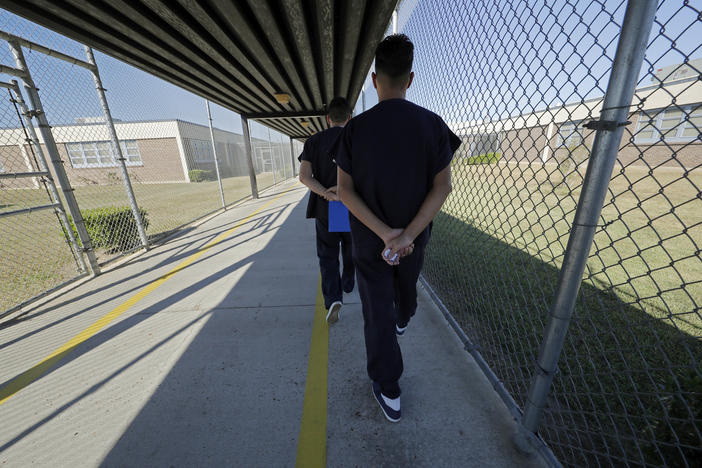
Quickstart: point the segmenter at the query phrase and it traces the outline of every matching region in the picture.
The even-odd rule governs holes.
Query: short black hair
[[[332,99],[328,106],[328,114],[331,121],[337,123],[342,123],[346,121],[350,115],[351,109],[349,105],[347,100],[343,97],[338,96]]]
[[[407,80],[412,69],[414,46],[409,37],[404,34],[394,34],[384,38],[377,46],[375,56],[375,69],[377,74],[381,74],[390,78],[392,84],[397,85],[403,84]]]

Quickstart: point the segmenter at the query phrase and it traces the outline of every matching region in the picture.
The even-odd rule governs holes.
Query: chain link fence
[[[0,318],[7,315],[32,300],[113,260],[166,236],[179,228],[252,195],[240,116],[150,75],[10,13],[0,9],[0,205]],[[299,143],[260,124],[251,122],[253,157],[259,192],[294,176],[291,148],[299,150]],[[38,134],[32,143],[33,126]],[[49,129],[40,123],[44,117]],[[12,80],[20,81],[15,89]]]
[[[468,336],[519,408],[524,408],[542,342],[590,156],[595,132],[585,125],[599,119],[626,6],[623,1],[486,2],[422,0],[418,2],[404,1],[400,9],[401,30],[415,42],[415,77],[407,98],[440,114],[463,140],[453,162],[453,191],[434,224],[433,237],[426,256],[425,279]],[[699,2],[660,1],[619,151],[554,382],[538,431],[561,463],[572,466],[698,466],[702,455],[702,176],[702,16]]]
[[[294,176],[291,155],[291,145],[288,137],[257,122],[253,121],[250,124],[251,128],[252,142],[252,149],[254,160],[254,166],[257,177],[258,187],[263,190]]]

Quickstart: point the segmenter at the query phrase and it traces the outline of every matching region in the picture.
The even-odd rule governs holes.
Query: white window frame
[[[125,164],[128,166],[143,166],[143,159],[142,159],[137,140],[120,140],[120,144],[123,156],[125,159]],[[138,157],[138,161],[136,160],[131,160],[136,157]]]
[[[694,128],[689,118],[702,116],[702,103],[687,105],[678,107],[666,108],[640,112],[638,118],[635,133],[635,143],[659,143],[664,141],[673,143],[680,142],[689,142],[698,139],[699,135],[695,136],[684,136],[684,131],[688,128]],[[664,136],[661,132],[661,127],[664,119],[666,111],[674,111],[681,111],[680,120],[676,128],[675,134],[669,134]],[[644,137],[639,134],[641,130],[646,131],[653,130],[653,137]],[[699,125],[697,129],[702,129]]]
[[[583,132],[583,121],[565,121],[559,125],[557,135],[556,144],[556,148],[565,147],[563,148],[577,147],[583,145],[585,140]],[[577,137],[579,141],[575,145],[571,142]]]
[[[68,142],[64,144],[72,167],[75,168],[87,168],[118,167],[116,155],[112,153],[112,143],[107,141]],[[143,166],[143,160],[139,151],[138,145],[136,140],[120,140],[119,143],[127,166]],[[104,145],[106,144],[109,152],[110,162],[103,162],[100,160],[106,158]],[[99,162],[93,163],[87,163],[88,158],[95,158]],[[86,151],[94,151],[94,155],[90,154],[86,155]],[[73,158],[79,155],[83,162],[78,162],[78,158]],[[138,161],[134,161],[135,157],[138,157]],[[102,157],[99,151],[103,151]]]

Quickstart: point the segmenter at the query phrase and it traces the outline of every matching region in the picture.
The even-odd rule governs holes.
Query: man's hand
[[[390,265],[398,265],[400,258],[412,254],[414,247],[413,240],[401,229],[390,229],[383,238],[385,246],[381,254],[382,258]]]
[[[323,196],[328,201],[338,201],[341,199],[338,197],[337,190],[337,186],[336,185],[326,189]]]

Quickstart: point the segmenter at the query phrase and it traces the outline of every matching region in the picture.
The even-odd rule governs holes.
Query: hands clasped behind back
[[[414,244],[412,239],[407,235],[403,229],[391,229],[383,240],[385,244],[381,256],[386,263],[394,266],[399,264],[401,258],[410,255],[414,249]]]

